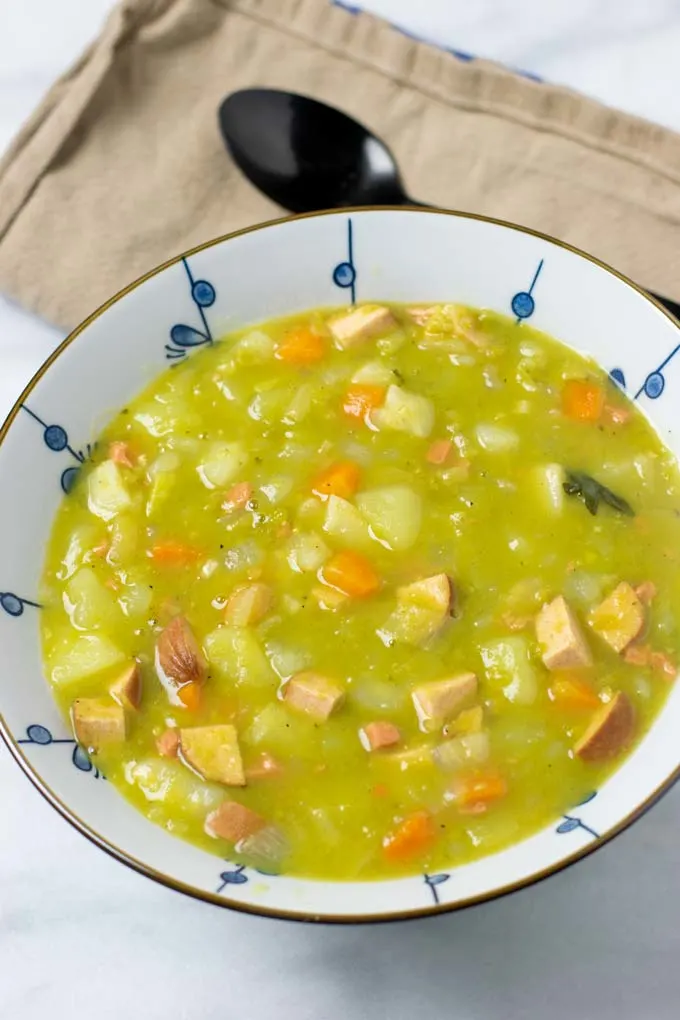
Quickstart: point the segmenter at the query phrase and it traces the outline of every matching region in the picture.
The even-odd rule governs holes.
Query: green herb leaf
[[[634,511],[628,502],[590,476],[582,472],[566,471],[566,480],[563,484],[563,488],[566,494],[582,499],[589,512],[594,516],[598,511],[600,504],[604,503],[619,513],[628,516],[634,516]]]

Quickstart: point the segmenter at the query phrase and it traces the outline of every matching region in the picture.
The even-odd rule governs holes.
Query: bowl
[[[427,302],[450,300],[507,313],[594,357],[641,407],[671,450],[680,452],[680,403],[669,396],[680,383],[680,331],[676,322],[635,284],[583,252],[527,229],[472,215],[399,208],[336,211],[276,221],[211,241],[169,261],[127,287],[90,316],[63,343],[25,389],[0,432],[0,636],[6,664],[0,679],[0,730],[12,754],[39,791],[76,828],[109,854],[146,876],[202,900],[256,914],[303,920],[358,922],[430,915],[491,899],[551,875],[596,849],[636,819],[674,782],[680,771],[680,687],[673,688],[662,712],[631,755],[603,786],[541,831],[503,851],[444,872],[378,882],[330,882],[264,875],[220,858],[177,839],[142,816],[115,791],[73,739],[41,672],[38,584],[53,516],[107,418],[160,372],[242,325],[308,308],[372,300]]]

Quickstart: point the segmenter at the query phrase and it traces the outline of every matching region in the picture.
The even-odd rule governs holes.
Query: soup
[[[658,714],[677,671],[680,533],[678,468],[645,419],[595,364],[554,340],[495,314],[445,304],[423,308],[365,304],[349,310],[317,310],[236,333],[164,373],[109,423],[55,520],[44,572],[42,630],[46,674],[78,740],[113,784],[154,822],[208,850],[265,871],[332,879],[376,879],[454,866],[500,849],[552,823],[599,786]]]

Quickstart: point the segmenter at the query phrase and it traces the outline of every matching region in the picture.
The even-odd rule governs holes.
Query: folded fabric
[[[343,108],[380,134],[395,152],[410,194],[429,203],[510,219],[557,236],[600,257],[645,286],[680,301],[680,135],[616,111],[562,88],[535,82],[481,60],[467,61],[409,38],[383,22],[320,0],[127,0],[113,11],[101,34],[70,71],[53,86],[0,163],[0,290],[64,330],[72,327],[120,288],[172,255],[217,235],[283,214],[246,181],[227,155],[216,125],[220,100],[236,89],[260,84],[307,93]]]

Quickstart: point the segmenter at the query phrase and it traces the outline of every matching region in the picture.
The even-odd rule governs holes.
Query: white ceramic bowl
[[[209,243],[158,268],[117,295],[74,331],[29,384],[0,432],[0,638],[4,661],[0,684],[0,728],[11,752],[37,788],[71,823],[103,849],[141,873],[203,900],[261,914],[311,920],[361,921],[426,915],[489,899],[547,876],[595,849],[639,816],[679,775],[680,687],[675,686],[662,713],[635,751],[605,785],[544,830],[506,850],[446,872],[383,882],[338,883],[265,876],[211,855],[169,835],[133,809],[104,779],[73,740],[42,676],[36,591],[53,514],[104,422],[157,374],[225,333],[243,325],[309,308],[370,300],[428,302],[455,301],[508,313],[595,357],[642,408],[673,451],[680,451],[680,404],[668,396],[680,382],[680,332],[675,321],[631,283],[593,258],[541,235],[500,222],[452,213],[397,209],[332,212],[265,224]]]

